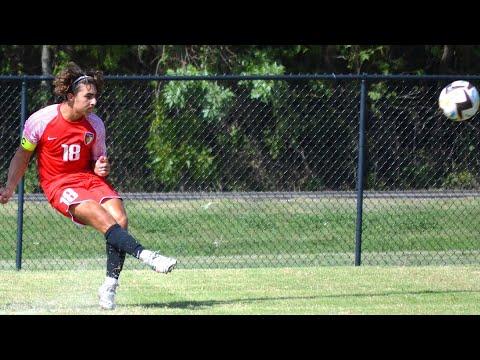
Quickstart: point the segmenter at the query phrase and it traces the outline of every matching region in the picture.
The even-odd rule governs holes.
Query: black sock
[[[115,224],[109,228],[105,234],[106,239],[108,244],[110,244],[118,250],[123,251],[137,258],[139,258],[140,253],[144,250],[143,246],[134,239],[126,230],[122,229],[120,225]]]
[[[123,266],[125,260],[126,252],[118,250],[115,247],[108,243],[106,243],[107,261],[107,267],[106,276],[118,279],[122,270]]]

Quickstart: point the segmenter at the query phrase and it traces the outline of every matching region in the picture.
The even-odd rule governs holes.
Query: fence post
[[[24,177],[22,177],[18,186],[18,201],[17,224],[17,236],[16,259],[16,269],[19,270],[21,269],[22,253],[23,231],[23,216],[24,194]],[[27,83],[25,79],[22,81],[21,94],[21,106],[20,129],[20,138],[23,133],[24,123],[26,119],[27,109]]]
[[[355,246],[355,266],[360,266],[361,262],[362,227],[363,203],[363,194],[365,167],[364,163],[365,155],[365,138],[366,116],[366,96],[367,88],[366,79],[362,78],[361,82],[360,97],[360,107],[359,130],[358,158],[357,181],[357,216],[356,223]]]

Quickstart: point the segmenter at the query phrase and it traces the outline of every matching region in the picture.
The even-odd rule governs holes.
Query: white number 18
[[[64,150],[63,155],[63,161],[75,161],[80,159],[80,149],[81,149],[79,144],[74,144],[70,145],[66,144],[61,145]]]

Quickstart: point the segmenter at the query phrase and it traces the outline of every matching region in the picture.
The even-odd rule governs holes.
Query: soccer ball
[[[439,106],[445,116],[450,119],[456,121],[464,121],[474,116],[478,110],[480,101],[478,91],[472,84],[467,81],[458,80],[460,81],[455,81],[443,88],[439,97]]]

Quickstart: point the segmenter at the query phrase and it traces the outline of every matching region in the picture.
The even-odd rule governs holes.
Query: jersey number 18
[[[79,144],[74,144],[70,145],[66,144],[61,145],[64,151],[63,154],[63,161],[75,161],[80,159],[80,152],[81,148]]]

